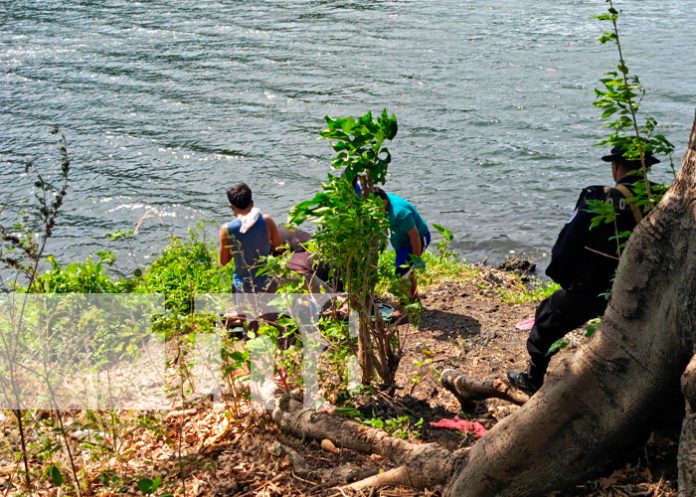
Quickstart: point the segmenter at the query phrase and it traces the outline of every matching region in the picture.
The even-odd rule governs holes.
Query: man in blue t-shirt
[[[410,296],[413,301],[417,296],[417,281],[412,267],[425,267],[420,255],[430,243],[431,237],[428,226],[414,206],[406,200],[392,193],[386,193],[380,188],[375,188],[374,193],[384,200],[389,219],[391,232],[390,241],[396,252],[396,273],[404,276],[409,275],[411,283]]]

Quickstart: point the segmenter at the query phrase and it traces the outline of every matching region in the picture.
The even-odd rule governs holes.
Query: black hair
[[[374,187],[373,190],[373,194],[379,197],[383,200],[387,202],[388,202],[388,198],[386,192],[385,194],[384,190],[379,187]]]
[[[244,183],[240,183],[227,190],[227,197],[230,204],[238,209],[243,210],[249,207],[252,203],[252,190]]]

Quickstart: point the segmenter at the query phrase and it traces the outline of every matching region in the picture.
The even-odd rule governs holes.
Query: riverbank
[[[281,432],[268,416],[252,410],[245,388],[228,392],[218,401],[202,400],[168,412],[63,413],[69,441],[75,452],[84,495],[106,496],[147,494],[158,481],[153,496],[323,496],[338,495],[335,487],[390,467],[388,460],[308,440],[303,441]],[[434,279],[423,283],[423,311],[418,322],[399,324],[404,352],[398,372],[396,394],[364,393],[342,404],[359,412],[362,422],[416,442],[437,442],[451,449],[474,444],[477,434],[433,427],[430,423],[459,416],[489,429],[519,407],[496,399],[477,403],[475,407],[462,411],[456,399],[438,384],[439,372],[454,367],[474,378],[503,377],[506,370],[524,368],[526,332],[516,326],[531,316],[540,295],[527,291],[516,275],[483,266],[456,265],[450,260],[448,270],[441,269],[438,279],[435,263],[425,275]],[[566,495],[588,497],[631,496],[676,496],[675,444],[671,439],[655,434],[643,449],[626,455],[626,461]],[[32,452],[32,473],[39,486],[37,496],[71,495],[68,459],[59,449],[55,415],[45,412],[26,413],[27,434]],[[6,411],[2,426],[0,490],[14,496],[19,491],[22,468],[17,456],[18,436],[13,416]],[[385,496],[437,496],[437,490],[420,492],[404,488],[384,488],[373,495]],[[587,340],[581,330],[571,334],[561,356],[571,354]],[[60,469],[62,484],[57,486],[52,466]]]

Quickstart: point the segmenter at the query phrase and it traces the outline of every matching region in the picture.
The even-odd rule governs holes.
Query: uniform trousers
[[[535,314],[535,323],[530,332],[527,342],[527,349],[530,355],[530,364],[529,373],[533,380],[542,383],[551,357],[548,353],[552,344],[570,332],[592,319],[602,315],[606,308],[608,302],[604,296],[600,296],[601,290],[576,288],[567,290],[563,289],[558,290],[539,304]]]

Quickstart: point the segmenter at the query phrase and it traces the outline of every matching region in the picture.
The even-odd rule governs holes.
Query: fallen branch
[[[440,376],[441,384],[455,396],[465,410],[471,407],[473,403],[491,398],[497,398],[505,400],[518,405],[523,404],[530,399],[527,394],[512,387],[505,382],[499,379],[477,380],[468,379],[464,373],[451,369],[445,369]]]

